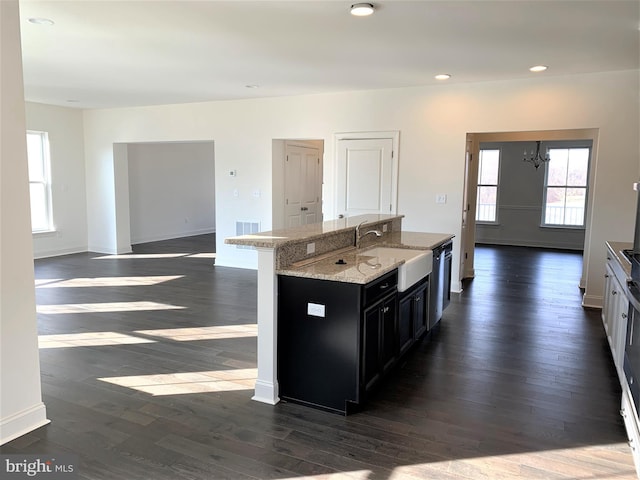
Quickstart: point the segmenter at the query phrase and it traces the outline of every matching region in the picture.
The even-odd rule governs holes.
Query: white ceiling
[[[640,4],[639,0],[476,0],[416,1],[382,0],[374,2],[378,11],[371,17],[359,18],[348,15],[350,1],[214,1],[20,0],[25,96],[28,101],[82,108],[114,107],[194,102],[413,86],[435,84],[434,75],[442,72],[454,75],[447,83],[472,82],[638,69],[640,57],[639,48]],[[56,22],[53,26],[29,24],[30,17],[46,17]],[[546,73],[532,74],[527,68],[538,63],[550,66]],[[260,85],[252,89],[245,85]]]

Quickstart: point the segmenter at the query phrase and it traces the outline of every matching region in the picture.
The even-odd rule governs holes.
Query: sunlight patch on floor
[[[257,336],[257,324],[245,324],[243,325],[232,325],[168,329],[146,330],[137,331],[134,333],[160,337],[177,341],[185,341],[204,340],[253,337]]]
[[[85,332],[81,333],[44,335],[39,335],[39,349],[78,347],[119,345],[130,344],[155,343],[154,340],[128,335],[116,332]]]
[[[158,253],[144,254],[135,254],[132,253],[128,254],[121,254],[105,255],[91,258],[94,260],[119,259],[151,259],[174,258],[185,257],[189,255],[189,253],[184,253],[162,254]]]
[[[36,283],[36,288],[86,287],[110,287],[133,286],[148,286],[155,285],[184,277],[184,275],[168,275],[166,276],[152,276],[108,277],[82,278],[39,280],[40,284]]]
[[[198,393],[233,391],[254,389],[257,372],[256,368],[249,369],[239,369],[162,374],[116,377],[105,377],[97,379],[105,382],[133,389],[156,396],[189,394]]]
[[[140,301],[138,302],[112,302],[108,303],[66,304],[40,305],[35,306],[37,313],[44,314],[58,314],[81,313],[100,313],[119,312],[140,311],[169,310],[184,309],[185,307],[146,301]]]
[[[216,257],[216,253],[210,252],[208,253],[199,253],[188,255],[189,258],[200,258],[215,259]]]
[[[598,445],[533,452],[528,452],[473,458],[468,458],[396,467],[389,478],[391,480],[435,478],[505,479],[556,478],[611,480],[637,480],[636,471],[628,445],[623,443],[604,445]]]
[[[310,480],[369,480],[373,478],[378,478],[372,476],[372,472],[369,470],[356,470],[354,471],[340,472],[307,476],[303,477],[287,477],[280,480],[298,480],[302,478]]]

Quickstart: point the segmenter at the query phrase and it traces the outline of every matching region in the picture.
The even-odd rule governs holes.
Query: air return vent
[[[256,233],[260,231],[260,226],[259,222],[247,221],[236,221],[236,235],[238,236],[252,234]],[[237,248],[242,249],[249,249],[254,248],[250,246],[236,245]]]

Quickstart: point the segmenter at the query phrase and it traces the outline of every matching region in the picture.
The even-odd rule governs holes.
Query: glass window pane
[[[29,177],[30,181],[43,181],[45,177],[44,162],[44,156],[42,136],[36,133],[27,133],[27,149],[28,159]]]
[[[31,216],[32,231],[48,230],[49,228],[47,203],[46,194],[46,185],[39,183],[30,183]]]
[[[499,159],[499,150],[480,150],[480,165],[479,184],[488,185],[498,185]]]
[[[554,187],[550,188],[547,188],[546,205],[545,210],[545,218],[544,223],[549,224],[560,225],[564,224],[564,217],[566,197],[566,188],[563,187],[559,188]]]
[[[589,148],[575,148],[570,150],[568,164],[568,168],[567,185],[576,186],[587,186],[587,182],[589,158]]]
[[[479,186],[477,193],[476,220],[477,221],[496,222],[496,217],[497,191],[497,187],[493,186]]]
[[[549,149],[550,162],[548,163],[547,176],[547,185],[554,186],[566,185],[569,151],[568,149]]]
[[[566,188],[566,195],[565,218],[564,224],[580,226],[584,224],[584,219],[586,200],[586,188]]]

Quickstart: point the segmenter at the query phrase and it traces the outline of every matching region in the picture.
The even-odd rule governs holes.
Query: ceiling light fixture
[[[547,70],[548,67],[544,65],[535,65],[537,66],[533,66],[528,69],[532,72],[541,72]]]
[[[260,87],[259,85],[255,84],[249,84],[244,86],[247,88],[250,89],[256,89]]]
[[[523,161],[532,163],[537,170],[542,163],[550,162],[549,152],[548,154],[548,148],[544,158],[540,154],[540,147],[541,141],[536,141],[536,150],[535,155],[532,148],[531,152],[531,156],[528,158],[526,149],[525,148]]]
[[[446,80],[452,77],[451,76],[450,74],[438,74],[437,76],[436,74],[434,78],[437,80]]]
[[[28,22],[37,25],[41,25],[50,26],[54,25],[54,23],[51,19],[40,17],[33,17],[28,19]]]
[[[368,16],[374,14],[374,8],[373,4],[367,3],[357,3],[352,5],[350,9],[350,13],[355,16]]]

